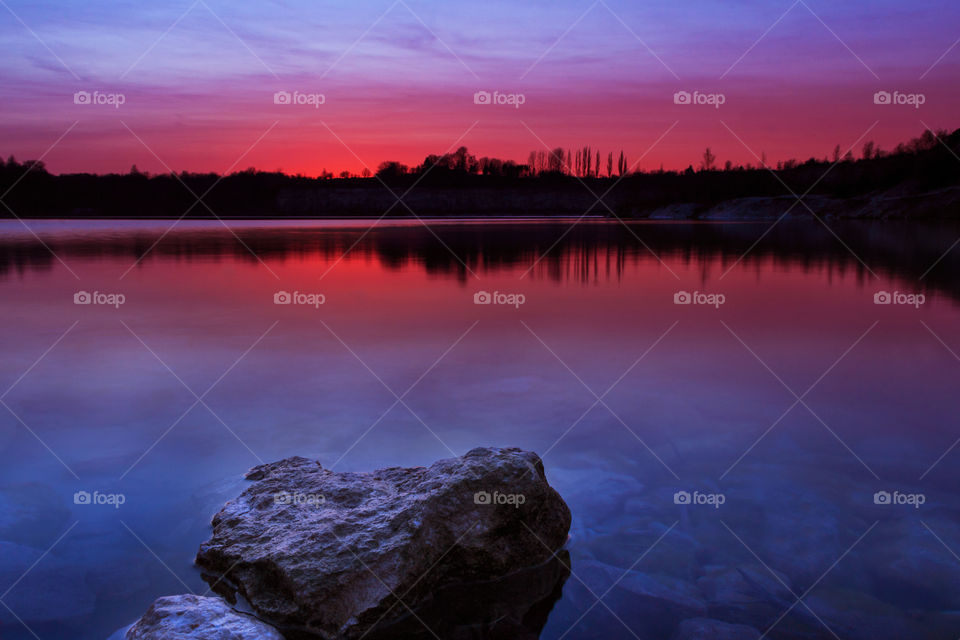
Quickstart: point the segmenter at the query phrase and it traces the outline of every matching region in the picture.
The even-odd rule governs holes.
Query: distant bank
[[[550,217],[590,216],[672,220],[751,220],[822,217],[861,219],[960,219],[960,131],[923,134],[888,153],[866,144],[859,159],[835,149],[832,158],[782,162],[775,167],[730,166],[717,170],[706,160],[698,170],[612,173],[612,163],[604,176],[596,164],[589,175],[558,162],[557,170],[511,164],[511,172],[487,170],[491,163],[474,163],[464,147],[451,156],[432,156],[413,169],[387,161],[370,177],[310,178],[251,169],[227,175],[189,173],[150,175],[132,169],[128,174],[50,174],[41,161],[0,161],[0,214],[6,217],[37,218],[255,218]]]

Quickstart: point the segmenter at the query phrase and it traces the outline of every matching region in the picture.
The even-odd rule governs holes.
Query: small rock
[[[125,640],[285,640],[276,629],[250,615],[236,611],[220,598],[189,595],[178,595],[158,598],[140,619],[126,633]]]

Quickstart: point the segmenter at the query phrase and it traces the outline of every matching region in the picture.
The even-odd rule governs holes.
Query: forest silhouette
[[[556,216],[587,215],[644,218],[661,209],[681,204],[691,205],[681,217],[696,218],[699,212],[717,204],[744,198],[785,198],[788,207],[795,193],[843,201],[874,196],[894,196],[933,203],[920,217],[957,217],[956,207],[946,206],[933,195],[960,185],[960,128],[951,133],[924,131],[922,135],[885,152],[870,140],[857,150],[842,151],[839,145],[823,158],[781,161],[769,167],[764,156],[747,165],[722,164],[708,147],[696,165],[680,171],[632,170],[626,154],[586,146],[573,150],[560,148],[530,152],[527,163],[473,156],[464,146],[449,154],[427,156],[421,164],[412,167],[396,161],[383,161],[374,172],[366,168],[359,176],[344,172],[337,176],[325,171],[316,178],[250,169],[225,175],[186,172],[150,175],[134,167],[126,174],[51,174],[41,161],[0,160],[0,188],[3,216],[30,218],[63,217],[87,218],[386,217]],[[844,215],[842,211],[822,211],[826,215]],[[803,215],[806,207],[797,207],[796,215]],[[882,217],[898,217],[887,210]]]

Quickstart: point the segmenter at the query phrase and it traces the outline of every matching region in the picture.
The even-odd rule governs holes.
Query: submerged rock
[[[159,598],[150,607],[141,619],[134,624],[124,636],[125,640],[284,640],[283,636],[275,629],[252,616],[236,611],[220,598],[189,595],[178,595]]]
[[[791,592],[789,578],[781,573],[773,574],[764,567],[751,564],[739,566],[713,566],[705,568],[705,575],[698,580],[698,585],[707,597],[709,613],[712,617],[765,629],[769,627],[796,599]]]
[[[708,618],[696,618],[682,621],[671,640],[755,640],[762,635],[757,629],[746,625],[732,624]]]
[[[0,540],[0,582],[8,592],[3,594],[0,610],[0,633],[9,625],[18,625],[17,617],[29,624],[60,621],[89,615],[95,610],[96,598],[88,587],[83,566],[66,561],[54,552],[46,553],[35,548]]]
[[[55,540],[70,525],[70,512],[63,504],[63,496],[47,485],[38,483],[23,483],[0,486],[0,540],[7,541],[29,546],[40,540]],[[42,552],[47,543],[42,543],[37,545]]]
[[[372,631],[364,640],[434,640],[438,637],[447,640],[539,640],[554,605],[561,597],[564,584],[570,573],[570,560],[567,550],[562,550],[545,563],[515,572],[501,579],[479,583],[458,584],[437,591],[425,605],[386,627]]]
[[[198,551],[197,563],[228,598],[240,593],[259,615],[281,629],[288,637],[355,638],[400,622],[437,600],[434,596],[457,585],[501,579],[526,567],[547,567],[566,540],[571,520],[570,511],[557,492],[547,483],[539,456],[519,449],[474,449],[462,457],[438,461],[427,468],[390,468],[364,473],[339,473],[323,469],[318,462],[296,457],[256,467],[246,475],[254,483],[213,518],[213,535]]]
[[[664,574],[651,574],[631,569],[626,569],[588,560],[574,564],[573,571],[578,578],[583,581],[584,589],[582,607],[590,606],[603,593],[603,602],[632,630],[644,638],[667,638],[683,619],[707,616],[707,607],[698,588],[694,584]],[[572,595],[576,598],[579,588]]]

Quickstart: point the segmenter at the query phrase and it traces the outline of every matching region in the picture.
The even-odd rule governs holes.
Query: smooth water
[[[0,638],[102,639],[136,619],[157,596],[208,589],[191,561],[219,506],[242,491],[244,470],[261,462],[302,454],[338,471],[421,465],[486,445],[523,447],[543,455],[548,477],[573,510],[570,575],[543,628],[541,638],[667,638],[684,618],[705,617],[748,624],[771,638],[955,638],[960,632],[960,503],[958,492],[960,365],[960,253],[958,228],[893,224],[739,224],[621,223],[587,220],[540,222],[268,222],[110,222],[0,223],[0,453]],[[723,295],[723,304],[674,304],[678,291]],[[323,305],[274,303],[279,291],[323,295]],[[878,291],[894,293],[924,295],[923,304],[874,304]],[[105,300],[124,304],[74,304],[81,290]],[[488,292],[507,304],[474,304],[480,291]],[[84,504],[84,491],[108,504]]]

